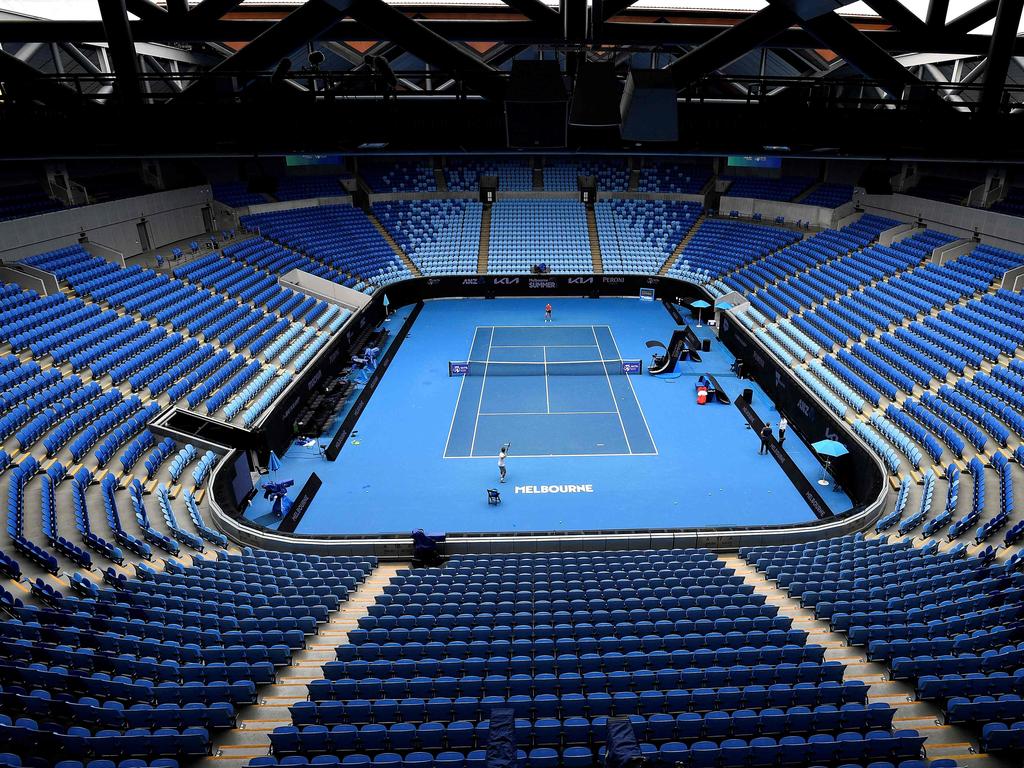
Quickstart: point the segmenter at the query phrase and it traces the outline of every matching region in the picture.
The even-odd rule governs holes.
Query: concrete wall
[[[211,201],[209,186],[196,186],[54,212],[0,223],[0,261],[16,261],[35,254],[78,243],[82,236],[120,252],[129,257],[141,253],[137,224],[145,217],[152,248],[159,248],[171,243],[194,236],[204,231],[201,209]]]
[[[370,302],[370,296],[296,268],[281,276],[278,281],[282,285],[354,311],[361,308]]]
[[[833,209],[788,202],[781,202],[739,197],[722,196],[719,206],[719,214],[727,215],[734,210],[739,211],[741,217],[749,218],[755,213],[761,213],[764,224],[772,224],[776,217],[781,216],[788,222],[809,221],[812,226],[820,228],[831,227],[837,209]]]
[[[272,202],[252,205],[236,209],[239,215],[263,213],[331,205],[351,205],[351,197],[346,195],[339,195],[330,197],[289,201]]]
[[[855,202],[866,211],[907,221],[920,221],[927,227],[963,238],[971,238],[979,234],[982,242],[1024,253],[1024,221],[1018,217],[900,194],[886,195],[863,195],[855,196]]]

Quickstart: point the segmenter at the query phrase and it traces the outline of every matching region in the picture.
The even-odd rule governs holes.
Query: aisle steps
[[[366,615],[368,606],[373,603],[400,568],[408,567],[408,563],[380,563],[358,589],[316,634],[307,638],[307,647],[295,653],[291,665],[279,670],[276,684],[261,689],[259,703],[239,711],[237,728],[216,735],[212,755],[196,763],[196,768],[243,768],[253,758],[270,754],[269,733],[278,726],[291,725],[290,706],[308,697],[307,683],[323,677],[322,667],[325,662],[336,659],[335,647],[346,642],[349,630],[356,628],[358,618]]]

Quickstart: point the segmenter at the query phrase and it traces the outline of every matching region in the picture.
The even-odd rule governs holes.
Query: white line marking
[[[447,453],[455,420],[457,415],[466,378],[466,376],[462,376],[462,380],[460,383],[458,395],[451,421],[448,435],[442,456],[442,458],[448,458]],[[479,325],[474,329],[474,334],[469,353],[470,357],[475,344],[479,329]]]
[[[659,454],[646,452],[644,453],[602,453],[580,454],[516,454],[515,458],[569,458],[602,457],[624,457],[647,456],[655,456]],[[493,456],[489,455],[463,456],[450,456],[445,458],[459,460],[470,460],[493,459]]]
[[[547,368],[547,356],[546,352],[547,346],[542,347],[543,352],[544,372],[544,377],[546,400],[546,412],[550,415],[550,406],[549,383]]]
[[[493,348],[528,348],[532,349],[539,348],[592,348],[594,345],[586,344],[551,344],[547,345],[541,344],[534,344],[530,345],[524,344],[519,345],[493,345]]]
[[[642,406],[639,401],[629,376],[625,376],[629,385],[640,414],[654,450],[654,454],[658,454],[659,452],[650,429]],[[618,347],[612,330],[609,325],[602,326],[607,329],[615,350],[616,358],[621,359],[621,353]]]
[[[526,415],[530,416],[535,415],[611,415],[616,413],[616,411],[571,411],[553,412],[550,411],[546,412],[481,412],[478,416],[521,416]]]
[[[604,370],[607,383],[612,400],[619,418],[620,426],[630,454],[632,454],[632,450],[629,439],[625,429],[621,414],[618,407],[615,395],[608,372],[606,364],[602,363],[602,367]],[[595,327],[591,325],[591,330],[594,336],[594,340],[600,354],[600,343],[597,337]]]
[[[476,416],[474,424],[474,428],[470,451],[471,455],[475,452],[475,442],[476,438],[480,412],[486,383],[487,372],[490,359],[491,348],[490,345],[493,341],[494,331],[493,325],[491,328],[491,335],[488,344],[488,348],[487,357],[485,361],[483,376],[478,403]]]

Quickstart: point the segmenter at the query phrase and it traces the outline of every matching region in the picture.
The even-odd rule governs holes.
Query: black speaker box
[[[574,126],[589,127],[609,127],[618,126],[620,122],[619,104],[621,99],[622,87],[615,74],[613,61],[584,61],[580,65],[576,78],[570,108],[569,123]]]
[[[565,148],[567,141],[568,113],[568,98],[560,66],[556,60],[513,60],[510,81],[505,100],[505,111],[508,146],[512,148]]]
[[[620,133],[624,140],[640,142],[669,142],[678,140],[678,119],[677,92],[671,72],[659,69],[649,70],[633,69],[628,76],[620,103],[621,126]]]

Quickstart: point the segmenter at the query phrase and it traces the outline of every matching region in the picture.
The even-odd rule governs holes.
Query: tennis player
[[[547,303],[545,309],[545,322],[552,322],[552,307],[551,303]]]
[[[498,465],[500,478],[499,483],[505,483],[507,471],[506,464],[506,459],[508,448],[508,444],[501,446],[498,456]]]

